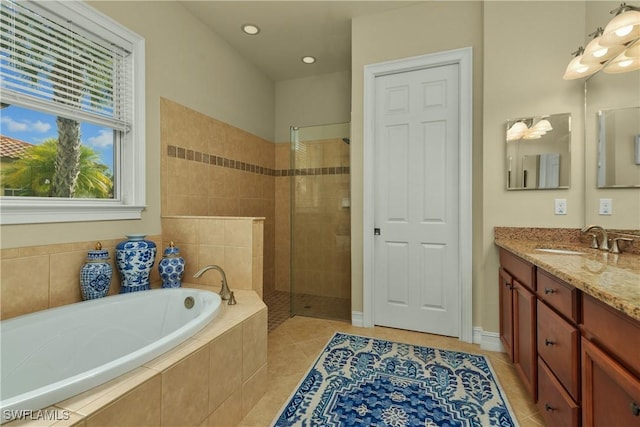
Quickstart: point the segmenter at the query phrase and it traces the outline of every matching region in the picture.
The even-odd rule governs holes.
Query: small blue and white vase
[[[103,297],[107,295],[110,287],[112,276],[112,267],[109,261],[110,259],[108,251],[102,249],[102,245],[99,241],[93,250],[88,251],[87,260],[83,265],[80,272],[80,279],[81,295],[83,300],[89,300]]]
[[[116,263],[122,279],[120,293],[127,293],[146,290],[150,290],[150,273],[154,265],[157,250],[154,242],[149,240],[144,239],[145,235],[141,234],[125,235],[129,239],[119,243],[116,247]]]
[[[184,258],[180,256],[179,248],[175,247],[174,243],[172,240],[168,247],[164,250],[164,254],[162,260],[158,264],[159,273],[162,280],[162,288],[176,288],[181,287],[181,280],[183,276],[185,267],[185,262]]]

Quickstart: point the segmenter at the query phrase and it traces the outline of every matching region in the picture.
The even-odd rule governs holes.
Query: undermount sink
[[[536,250],[544,252],[557,254],[574,255],[582,255],[586,252],[582,252],[571,250],[552,248],[536,248]]]

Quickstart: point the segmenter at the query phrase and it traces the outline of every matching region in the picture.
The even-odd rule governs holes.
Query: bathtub
[[[0,322],[0,410],[3,422],[23,416],[31,411],[36,411],[94,387],[131,370],[155,358],[193,335],[211,321],[219,311],[221,302],[218,294],[208,291],[185,288],[157,289],[129,294],[121,294],[41,311]]]

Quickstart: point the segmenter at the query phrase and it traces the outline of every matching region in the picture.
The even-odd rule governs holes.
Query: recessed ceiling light
[[[260,28],[256,25],[252,24],[245,24],[241,27],[243,32],[250,35],[255,35],[259,33],[260,32]]]
[[[316,62],[316,58],[312,56],[305,56],[301,58],[302,62],[306,64],[312,64]]]

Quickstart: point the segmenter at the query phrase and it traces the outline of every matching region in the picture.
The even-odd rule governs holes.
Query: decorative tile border
[[[315,168],[285,169],[274,169],[230,159],[172,145],[167,145],[167,156],[171,157],[233,169],[235,169],[257,174],[277,177],[292,176],[331,175],[350,174],[350,167],[346,166]]]

